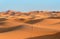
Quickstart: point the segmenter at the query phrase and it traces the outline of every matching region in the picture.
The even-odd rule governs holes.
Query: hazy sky
[[[60,0],[0,0],[0,11],[15,10],[18,11],[26,11],[39,10],[60,10]]]

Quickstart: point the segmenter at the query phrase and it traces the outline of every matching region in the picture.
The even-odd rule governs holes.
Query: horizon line
[[[9,9],[12,11],[22,12],[26,12],[37,11],[55,11],[59,12],[60,10],[35,10],[23,11],[17,10],[13,10]],[[1,11],[0,9],[0,12],[5,12],[10,10],[5,10]]]

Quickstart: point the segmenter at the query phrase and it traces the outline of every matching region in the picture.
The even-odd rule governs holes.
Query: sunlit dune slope
[[[5,12],[0,12],[0,39],[25,39],[33,37],[37,37],[40,38],[37,36],[45,36],[48,35],[46,36],[50,35],[54,35],[59,32],[60,32],[60,12],[54,11],[50,12],[52,11],[38,11],[24,12],[19,12],[11,10],[9,10]]]

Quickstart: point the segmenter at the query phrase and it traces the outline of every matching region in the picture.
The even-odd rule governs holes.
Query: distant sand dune
[[[10,10],[6,12],[0,12],[0,39],[26,39],[24,38],[29,39],[60,39],[60,10],[59,12],[53,11],[52,12],[48,11],[38,11],[24,12],[18,12],[11,10]]]

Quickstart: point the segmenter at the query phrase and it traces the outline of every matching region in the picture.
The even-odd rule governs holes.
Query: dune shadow
[[[0,21],[0,25],[3,25],[7,23],[3,21],[1,23]]]
[[[22,22],[26,20],[23,18],[19,18],[14,20],[21,22],[22,20]]]
[[[20,25],[18,26],[7,28],[0,28],[0,33],[3,33],[12,31],[24,28],[24,26]]]
[[[0,18],[0,25],[2,25],[6,24],[6,20],[9,20],[5,18]]]
[[[38,19],[34,20],[30,20],[24,23],[32,24],[39,23],[37,22],[41,22],[45,19]]]
[[[4,18],[0,18],[0,21],[6,21],[8,19]]]
[[[60,19],[60,17],[50,17],[47,19]]]
[[[40,36],[29,38],[26,39],[60,39],[60,32],[57,33],[52,35],[50,35]]]

